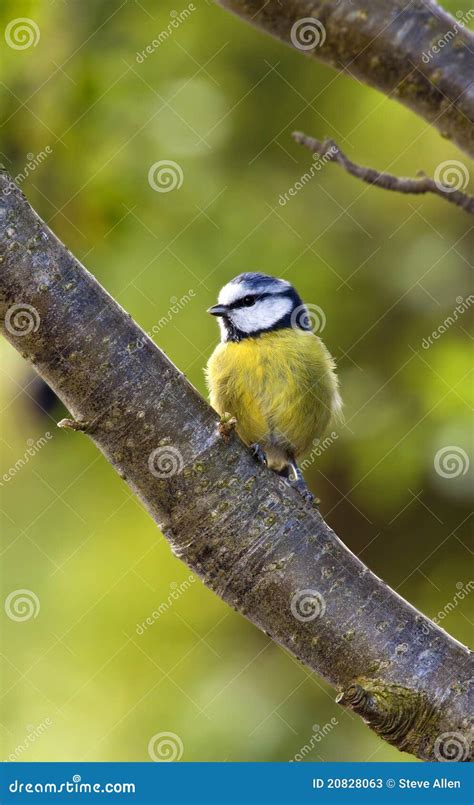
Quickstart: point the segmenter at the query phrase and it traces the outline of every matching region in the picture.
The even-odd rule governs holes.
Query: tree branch
[[[421,194],[432,193],[460,207],[470,214],[474,214],[474,197],[461,191],[456,186],[443,183],[443,174],[435,179],[422,175],[417,178],[398,177],[359,165],[353,162],[344,154],[333,140],[329,139],[322,142],[301,132],[293,132],[292,136],[295,142],[308,148],[311,152],[320,156],[323,162],[334,161],[350,174],[367,183],[385,189],[407,194]],[[466,177],[461,168],[462,163],[446,163],[446,179],[449,179],[451,169],[452,176],[458,184],[463,184]]]
[[[4,171],[0,175],[0,313],[4,335],[37,370],[69,408],[74,419],[65,425],[85,431],[143,502],[168,539],[175,554],[183,559],[216,593],[338,689],[340,703],[359,713],[378,735],[401,749],[428,760],[438,760],[451,751],[454,732],[458,759],[466,760],[470,752],[469,708],[470,651],[416,611],[363,565],[343,544],[316,511],[272,473],[260,467],[233,433],[226,442],[218,433],[218,418],[185,378],[35,214],[19,189],[14,187]]]
[[[474,36],[465,28],[470,16],[455,20],[431,0],[343,0],[233,0],[215,0],[221,5],[309,56],[327,62],[337,69],[355,77],[403,103],[434,125],[444,137],[451,138],[468,154],[474,155]]]

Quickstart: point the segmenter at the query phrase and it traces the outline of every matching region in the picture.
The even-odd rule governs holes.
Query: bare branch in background
[[[63,400],[74,418],[61,426],[85,431],[142,501],[165,535],[174,551],[212,590],[337,689],[339,702],[357,712],[380,737],[402,750],[427,760],[453,759],[453,741],[457,760],[467,760],[471,750],[469,687],[472,670],[471,652],[398,596],[347,549],[317,512],[273,473],[259,466],[233,433],[226,442],[219,434],[218,418],[187,380],[43,223],[5,172],[0,172],[0,315],[4,334]],[[66,433],[63,450],[70,439],[83,438],[82,434]]]
[[[416,178],[398,177],[366,167],[358,165],[350,160],[331,139],[320,141],[301,132],[293,132],[292,136],[294,140],[322,158],[324,162],[335,162],[351,175],[367,183],[384,189],[406,194],[421,194],[432,193],[460,207],[470,214],[474,214],[474,197],[461,191],[454,185],[443,184],[441,176],[435,179],[422,175]],[[452,179],[463,182],[467,177],[462,171],[462,163],[456,166],[452,163],[446,163],[446,172],[445,179],[449,179],[449,170],[453,172]]]
[[[474,36],[466,27],[472,18],[469,13],[456,19],[448,14],[433,0],[337,0],[216,0],[217,3],[312,58],[326,62],[347,75],[358,79],[406,105],[437,128],[444,137],[451,139],[468,154],[474,155]]]

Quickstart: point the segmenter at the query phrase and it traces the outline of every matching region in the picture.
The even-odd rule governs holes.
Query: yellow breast
[[[307,452],[314,440],[321,437],[340,404],[337,379],[334,370],[334,362],[320,339],[313,334],[296,329],[287,328],[263,334],[257,338],[246,338],[237,343],[229,342],[218,344],[208,363],[207,374],[211,404],[219,414],[230,412],[237,420],[237,431],[246,444],[258,442],[268,454],[274,453],[273,465],[284,465],[284,456],[297,456]]]

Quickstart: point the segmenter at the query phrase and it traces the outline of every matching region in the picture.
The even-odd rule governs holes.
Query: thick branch
[[[416,178],[399,177],[354,163],[344,154],[333,140],[329,139],[322,142],[301,132],[293,132],[293,138],[297,143],[306,147],[313,153],[319,155],[323,162],[335,162],[353,176],[367,183],[381,188],[406,194],[421,194],[432,193],[460,207],[470,214],[474,214],[474,197],[455,188],[458,185],[462,185],[467,176],[463,171],[461,163],[446,163],[447,169],[445,180],[453,179],[453,184],[445,184],[441,175],[435,179],[422,175]],[[450,164],[452,174],[450,177],[449,166]]]
[[[1,247],[0,312],[4,336],[31,362],[69,408],[79,428],[88,434],[144,503],[175,551],[215,592],[338,689],[340,702],[358,712],[382,738],[419,757],[434,761],[448,750],[446,736],[455,733],[461,748],[458,759],[468,759],[470,737],[468,724],[470,652],[406,603],[363,565],[342,543],[316,511],[272,473],[260,467],[233,433],[227,441],[218,433],[218,418],[183,376],[35,214],[21,193],[3,172],[0,176],[0,243]],[[66,438],[83,438],[72,433]]]
[[[455,20],[431,0],[337,0],[242,0],[215,0],[221,5],[309,56],[329,63],[335,68],[357,78],[405,104],[438,128],[442,135],[453,139],[467,154],[474,155],[474,36],[466,29],[470,16]]]

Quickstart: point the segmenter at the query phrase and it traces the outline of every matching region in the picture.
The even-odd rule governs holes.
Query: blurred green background
[[[2,33],[1,160],[13,176],[24,172],[28,161],[36,164],[21,180],[22,189],[54,231],[205,395],[203,367],[218,337],[216,323],[205,312],[224,283],[243,270],[262,270],[292,280],[305,300],[325,311],[324,340],[337,360],[347,422],[305,472],[322,501],[321,511],[348,546],[393,587],[463,642],[469,640],[473,607],[469,509],[471,437],[469,309],[456,317],[434,343],[424,342],[469,295],[470,217],[438,198],[402,196],[367,187],[329,164],[284,205],[278,200],[312,166],[312,155],[294,144],[289,134],[296,128],[319,137],[332,136],[353,160],[401,175],[430,174],[445,160],[456,160],[472,171],[467,158],[410,111],[348,77],[311,62],[208,2],[195,0],[193,12],[144,58],[137,57],[188,5],[154,0],[65,2],[2,0],[1,29],[18,16],[34,20],[41,38],[26,49],[11,48]],[[334,703],[334,691],[212,594],[176,559],[144,510],[87,438],[55,428],[65,411],[51,400],[21,357],[7,343],[1,343],[2,513],[2,602],[14,591],[28,589],[35,617],[13,621],[2,605],[1,759],[44,760],[147,761],[152,737],[167,731],[180,736],[184,761],[399,760],[403,757]],[[183,186],[163,194],[147,181],[150,168],[163,159],[179,164]],[[456,451],[455,469],[435,472],[444,448]],[[468,2],[445,2],[450,11],[468,12]]]

